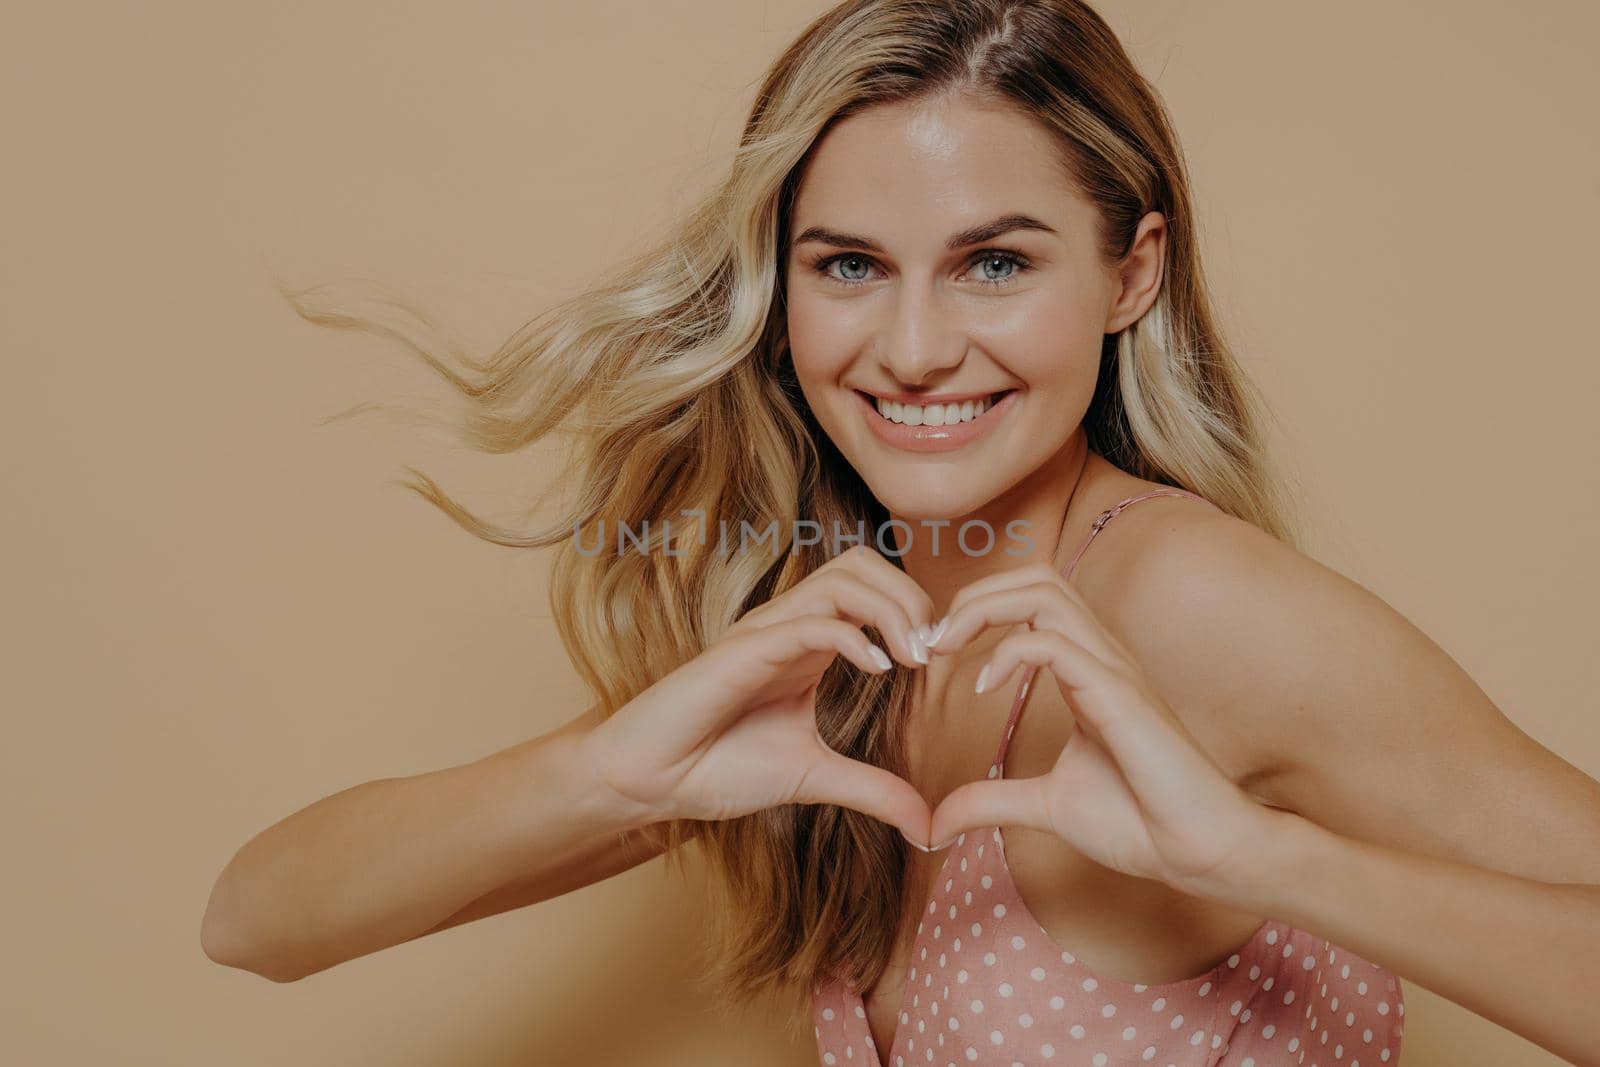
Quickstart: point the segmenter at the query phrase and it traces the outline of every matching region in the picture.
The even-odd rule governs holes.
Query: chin
[[[956,522],[978,510],[998,496],[998,486],[957,490],[952,487],[947,473],[929,470],[924,472],[924,479],[888,476],[868,481],[868,486],[879,501],[896,517],[912,524],[928,521],[949,521],[953,526],[946,528],[953,536]],[[907,485],[908,481],[915,481],[923,484]]]

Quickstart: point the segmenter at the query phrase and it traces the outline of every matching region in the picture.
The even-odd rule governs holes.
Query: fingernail
[[[886,670],[892,667],[892,661],[885,651],[876,645],[869,645],[869,653],[875,662],[881,668]]]
[[[980,694],[984,691],[990,667],[989,663],[985,665],[980,671],[975,684],[975,692]]]
[[[926,664],[930,661],[929,652],[924,637],[914,630],[910,636],[910,640],[913,656],[919,663]]]
[[[941,851],[949,847],[955,842],[956,838],[952,837],[941,844],[930,849],[927,851],[934,852]]]
[[[904,830],[900,830],[902,837],[912,846],[926,853],[934,851],[928,847],[918,843],[907,835]]]
[[[936,628],[932,628],[926,640],[927,645],[931,648],[939,639],[945,631],[949,617],[940,620]]]

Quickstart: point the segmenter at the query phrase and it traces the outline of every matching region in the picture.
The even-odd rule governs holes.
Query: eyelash
[[[1015,281],[1022,272],[1033,269],[1031,264],[1021,254],[1002,249],[984,249],[974,254],[968,263],[968,267],[992,259],[1000,259],[1011,263],[1016,269],[1012,274],[1004,278],[983,280],[982,284],[997,288],[1003,287]],[[855,287],[867,284],[866,280],[843,279],[833,275],[829,269],[834,262],[847,259],[858,259],[868,263],[874,263],[871,257],[860,253],[836,253],[813,260],[811,268],[820,275],[835,284],[847,287]]]

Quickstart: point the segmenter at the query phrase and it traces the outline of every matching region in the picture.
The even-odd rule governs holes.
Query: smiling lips
[[[919,452],[941,452],[961,448],[985,434],[1014,406],[1017,390],[1010,389],[980,399],[968,400],[959,403],[920,405],[884,400],[856,390],[862,413],[874,433],[886,443],[905,450]]]

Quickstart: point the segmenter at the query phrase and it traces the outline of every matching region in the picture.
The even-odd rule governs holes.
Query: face
[[[1103,337],[1136,320],[1156,297],[1164,228],[1157,212],[1142,220],[1134,247],[1122,264],[1104,264],[1095,245],[1096,208],[1074,188],[1050,135],[1021,112],[957,96],[870,108],[838,123],[817,146],[797,192],[791,220],[786,270],[788,339],[799,384],[819,423],[891,514],[908,520],[969,516],[1028,479],[1075,442],[1095,387]]]

